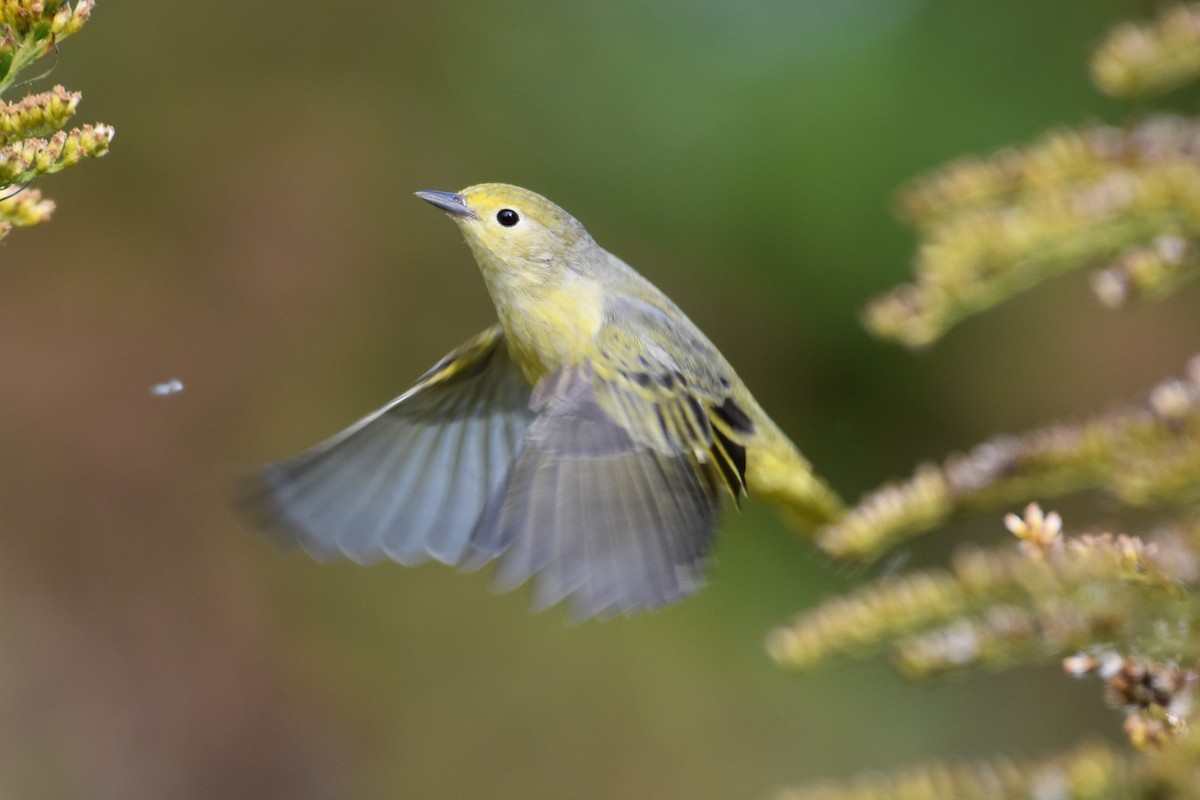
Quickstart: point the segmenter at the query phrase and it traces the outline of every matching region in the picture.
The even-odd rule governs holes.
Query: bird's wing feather
[[[444,357],[406,393],[329,440],[293,458],[265,466],[247,493],[248,506],[264,525],[320,557],[344,556],[364,563],[386,557],[411,565],[431,558],[458,565],[469,550],[469,537],[489,497],[502,478],[534,415],[529,406],[531,388],[510,359],[502,331],[497,324]]]
[[[698,464],[691,453],[665,453],[637,441],[596,402],[595,374],[587,364],[559,369],[542,379],[534,393],[533,406],[540,411],[506,477],[483,512],[471,542],[480,560],[503,556],[495,578],[501,588],[511,588],[536,576],[535,605],[545,608],[571,597],[571,613],[577,618],[614,615],[656,607],[682,599],[700,587],[720,512],[719,490],[709,466]]]
[[[754,424],[732,398],[736,375],[712,345],[678,310],[674,319],[669,312],[642,301],[626,299],[614,315],[621,323],[605,326],[598,335],[592,365],[597,376],[596,393],[598,404],[637,442],[665,454],[690,454],[702,463],[714,463],[722,482],[738,502],[745,492],[745,443],[754,430]]]

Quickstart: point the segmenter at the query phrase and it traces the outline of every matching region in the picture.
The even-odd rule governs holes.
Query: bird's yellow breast
[[[604,321],[604,296],[602,287],[595,281],[581,277],[531,292],[515,293],[496,305],[508,339],[511,354],[527,379],[534,385],[547,373],[564,365],[582,363],[593,355],[595,337]]]

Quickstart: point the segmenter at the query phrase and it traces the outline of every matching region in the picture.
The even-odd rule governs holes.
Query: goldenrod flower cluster
[[[853,655],[891,645],[897,666],[909,677],[924,678],[965,667],[998,665],[1050,656],[1130,635],[1149,615],[1163,620],[1200,611],[1177,603],[1200,579],[1200,529],[1163,531],[1150,541],[1127,535],[1101,534],[1064,538],[1058,514],[1046,515],[1033,503],[1022,518],[1010,514],[1005,523],[1020,541],[1018,548],[960,551],[949,570],[936,569],[884,579],[827,602],[773,631],[768,638],[768,650],[779,663],[794,668],[810,668],[835,655]],[[1163,651],[1200,659],[1200,641],[1190,643],[1165,632],[1159,642],[1142,641],[1144,651]]]
[[[46,136],[60,130],[74,114],[82,95],[78,92],[69,92],[61,86],[55,86],[51,91],[30,95],[17,102],[0,104],[0,145],[12,140],[31,136]]]
[[[871,558],[894,545],[947,522],[956,512],[996,509],[1035,496],[1044,499],[1087,488],[1103,488],[1130,505],[1183,505],[1200,502],[1200,360],[1197,356],[1188,366],[1186,377],[1162,383],[1150,392],[1145,403],[1102,413],[1077,424],[1057,424],[1020,435],[1005,435],[980,445],[967,454],[949,457],[941,466],[923,464],[908,481],[887,485],[867,495],[839,521],[823,529],[817,539],[821,547],[835,557]]]
[[[0,0],[0,26],[7,28],[10,38],[19,38],[29,35],[35,35],[39,41],[51,35],[59,40],[79,31],[88,19],[94,4],[94,0],[78,0],[73,4],[64,0]]]
[[[1149,781],[1136,776],[1133,769],[1108,747],[1100,744],[1089,744],[1053,758],[1031,762],[997,759],[992,762],[927,765],[907,768],[891,773],[872,772],[843,784],[830,783],[781,791],[776,800],[961,800],[968,798],[983,800],[1011,800],[1088,798],[1094,800],[1137,796],[1126,793]]]
[[[791,668],[810,668],[836,655],[858,655],[887,645],[902,673],[919,680],[971,667],[997,668],[1059,656],[1068,675],[1097,675],[1105,681],[1105,702],[1125,712],[1124,730],[1141,754],[1117,754],[1106,747],[1089,746],[1036,764],[1002,760],[983,764],[923,767],[786,792],[783,797],[808,800],[844,798],[1075,797],[1190,797],[1200,773],[1200,744],[1193,733],[1196,713],[1193,692],[1200,673],[1200,640],[1195,627],[1200,614],[1200,517],[1161,529],[1147,537],[1108,533],[1063,536],[1062,519],[1032,503],[1021,517],[1009,514],[1005,524],[1018,540],[1016,547],[960,552],[949,570],[933,570],[883,580],[806,612],[770,634],[767,647],[777,661]],[[1038,788],[1053,785],[1059,792],[1042,795]]]
[[[30,226],[48,220],[54,209],[54,202],[48,199],[44,199],[38,190],[31,188],[0,199],[0,218],[12,225],[21,226]]]
[[[111,126],[102,125],[85,125],[67,132],[61,130],[48,139],[35,138],[25,139],[0,149],[0,180],[9,185],[23,183],[39,176],[54,173],[73,165],[85,157],[95,157],[104,155],[115,132]]]
[[[969,669],[992,669],[1058,658],[1069,675],[1102,679],[1106,703],[1123,712],[1129,750],[1091,744],[1050,759],[918,767],[786,791],[787,800],[957,800],[961,798],[1148,798],[1188,800],[1200,796],[1200,752],[1195,695],[1200,669],[1200,355],[1182,378],[1157,385],[1141,403],[1017,435],[1003,435],[938,464],[920,465],[909,479],[879,488],[818,535],[818,544],[833,556],[869,559],[962,513],[993,510],[1086,489],[1101,489],[1128,506],[1155,507],[1164,519],[1144,537],[1105,532],[1064,537],[1061,517],[1034,504],[1004,520],[1017,546],[961,549],[948,567],[886,577],[819,605],[769,633],[766,649],[784,667],[807,670],[836,657],[888,651],[899,672],[919,681]],[[1200,273],[1200,118],[1151,113],[1127,125],[1096,125],[1050,132],[1028,146],[957,161],[909,184],[898,198],[898,211],[920,234],[914,281],[870,302],[864,319],[873,332],[912,347],[928,345],[964,318],[1065,271],[1096,267],[1092,288],[1106,307],[1167,295]],[[1118,26],[1095,50],[1091,72],[1102,90],[1125,97],[1159,92],[1200,77],[1200,3],[1166,8],[1153,22]]]
[[[1098,271],[1092,276],[1092,289],[1103,304],[1111,308],[1121,307],[1131,300],[1141,297],[1156,299],[1170,294],[1182,284],[1195,278],[1200,272],[1200,253],[1194,241],[1176,235],[1164,234],[1156,237],[1146,245],[1132,247],[1117,257],[1109,267]]]
[[[1127,128],[1096,126],[1054,132],[1026,147],[1006,149],[987,157],[960,160],[913,182],[899,197],[899,213],[917,228],[921,240],[915,260],[916,281],[873,299],[864,312],[865,323],[876,334],[916,348],[931,343],[964,318],[990,307],[1056,274],[1096,264],[1113,264],[1113,269],[1096,286],[1103,300],[1113,306],[1133,295],[1163,296],[1196,272],[1195,245],[1200,235],[1200,122],[1172,115],[1156,115]]]
[[[1135,297],[1161,298],[1200,273],[1197,245],[1200,240],[1200,124],[1195,118],[1159,115],[1124,126],[1093,126],[1055,131],[1026,146],[1006,148],[989,156],[959,160],[911,183],[899,196],[898,213],[917,230],[920,243],[914,266],[915,280],[873,299],[864,311],[864,322],[877,335],[917,348],[931,343],[964,318],[984,310],[1056,274],[1100,264],[1110,265],[1094,277],[1093,287],[1104,304],[1116,307]],[[1200,77],[1200,2],[1166,8],[1154,21],[1119,25],[1095,48],[1091,71],[1098,87],[1114,95],[1129,96],[1165,91]]]
[[[1125,97],[1144,96],[1168,91],[1200,77],[1200,4],[1166,6],[1153,21],[1142,23],[1127,23],[1112,30],[1095,49],[1091,62],[1091,74],[1096,85],[1107,94]]]
[[[63,130],[76,111],[82,95],[56,86],[49,91],[29,95],[13,102],[0,102],[0,239],[14,226],[28,226],[47,220],[55,205],[27,186],[36,179],[73,165],[86,158],[105,155],[114,134],[113,127],[102,124],[91,124]],[[78,0],[74,4],[63,0],[0,0],[0,95],[12,88],[21,70],[56,47],[59,41],[77,32],[89,18],[95,0]]]

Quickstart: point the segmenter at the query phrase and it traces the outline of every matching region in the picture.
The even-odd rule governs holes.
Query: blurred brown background
[[[531,616],[524,594],[492,595],[486,573],[464,576],[442,567],[319,565],[264,543],[230,510],[230,478],[247,464],[291,453],[331,433],[406,388],[429,364],[494,318],[482,282],[454,227],[410,192],[505,180],[546,193],[678,301],[721,348],[776,418],[847,498],[992,434],[1093,411],[1178,371],[1200,342],[1196,289],[1119,314],[1098,308],[1080,275],[1062,279],[965,325],[918,356],[869,339],[855,319],[864,298],[906,278],[912,236],[888,215],[889,195],[901,181],[950,157],[1026,140],[1052,124],[1123,119],[1134,111],[1092,91],[1084,69],[1088,47],[1112,21],[1149,10],[1146,2],[899,0],[558,3],[553,2],[139,3],[101,0],[85,33],[67,42],[51,79],[84,92],[81,118],[117,126],[111,156],[40,184],[60,205],[51,224],[11,235],[0,252],[0,632],[0,795],[33,798],[526,798],[713,798],[758,796],[784,784],[932,757],[1036,754],[1119,728],[1093,684],[1068,682],[1054,665],[930,688],[903,684],[879,658],[797,677],[775,670],[761,644],[771,624],[879,571],[832,566],[755,503],[726,522],[711,586],[689,603],[646,617],[569,628],[560,612]],[[963,537],[1002,539],[999,516],[959,524],[906,553],[910,566],[937,562]],[[1094,498],[1059,505],[1072,525],[1101,522],[1116,509]],[[148,388],[178,376],[183,393],[155,398]],[[1193,94],[1166,103],[1194,109]]]

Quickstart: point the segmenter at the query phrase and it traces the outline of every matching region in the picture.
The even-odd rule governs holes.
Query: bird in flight
[[[702,585],[725,495],[738,504],[744,495],[763,497],[800,527],[812,527],[840,516],[842,504],[765,412],[717,349],[670,299],[624,262],[598,245],[581,224],[548,199],[519,187],[492,183],[457,192],[423,191],[415,194],[448,214],[465,236],[496,307],[499,321],[448,354],[398,398],[322,443],[294,457],[263,466],[248,498],[257,521],[318,557],[370,562],[387,558],[408,565],[434,560],[470,569],[498,559],[495,581],[504,590],[534,580],[534,607],[546,608],[568,599],[573,618],[608,617],[660,607],[688,596]]]

